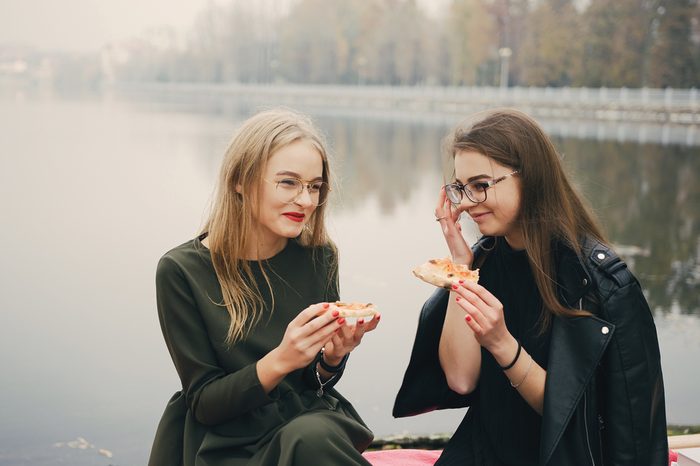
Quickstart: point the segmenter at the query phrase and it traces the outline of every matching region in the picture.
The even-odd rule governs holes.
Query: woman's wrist
[[[452,261],[456,264],[471,266],[471,257],[466,255],[452,255]]]
[[[329,355],[325,353],[324,349],[322,347],[318,360],[319,366],[326,372],[331,374],[340,372],[343,370],[349,356],[349,353],[347,353],[343,356],[339,358],[333,357],[329,357]]]
[[[322,352],[322,354],[320,360],[321,361],[327,366],[332,367],[339,366],[342,362],[344,358],[345,357],[334,357],[330,356],[327,354]]]
[[[265,392],[269,393],[288,373],[292,371],[288,369],[288,364],[279,356],[279,352],[274,350],[274,349],[257,361],[256,366],[256,370],[258,378]]]
[[[265,361],[265,364],[269,370],[279,376],[283,377],[295,370],[299,367],[292,367],[289,360],[285,357],[284,352],[278,347],[272,350],[259,361]]]
[[[494,357],[497,363],[502,367],[508,367],[513,361],[517,354],[520,343],[513,336],[509,334],[507,339],[506,337],[503,342],[493,346],[491,348],[487,348]]]

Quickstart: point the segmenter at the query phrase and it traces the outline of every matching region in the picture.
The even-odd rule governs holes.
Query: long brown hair
[[[320,134],[308,117],[285,109],[276,109],[258,113],[243,123],[234,136],[224,156],[220,171],[216,194],[209,217],[202,231],[208,233],[209,246],[215,271],[221,287],[223,302],[231,318],[226,341],[231,344],[243,339],[262,314],[263,300],[248,262],[244,257],[244,253],[248,248],[255,222],[254,215],[257,208],[267,161],[278,150],[301,139],[308,142],[321,154],[323,169],[322,178],[330,186],[331,176],[325,144]],[[329,245],[335,254],[335,248],[328,236],[325,226],[325,211],[327,203],[323,203],[315,209],[299,239],[301,245],[309,247]],[[261,267],[264,276],[274,303],[274,297],[268,276]],[[320,193],[322,202],[329,195],[326,189]]]
[[[557,298],[556,277],[553,248],[558,243],[564,244],[581,256],[581,239],[588,235],[606,243],[603,232],[592,210],[573,187],[564,170],[557,152],[551,140],[531,117],[519,111],[511,109],[498,109],[477,114],[469,121],[458,126],[447,139],[447,148],[452,158],[460,151],[468,150],[480,153],[500,164],[519,171],[521,195],[519,212],[516,221],[522,232],[526,251],[544,307],[542,318],[543,329],[547,327],[553,315],[588,315],[588,312],[564,307]]]

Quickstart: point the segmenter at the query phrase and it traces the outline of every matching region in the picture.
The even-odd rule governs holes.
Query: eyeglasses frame
[[[473,203],[478,204],[485,202],[488,196],[487,195],[488,189],[511,176],[519,173],[518,169],[500,177],[488,181],[478,182],[488,185],[484,189],[484,199],[480,201],[473,199],[474,193],[466,187],[474,181],[466,184],[456,183],[450,183],[444,186],[446,193],[448,186],[455,187],[460,194],[460,200],[456,203],[447,197],[453,205],[459,205],[465,196]]]
[[[293,179],[297,181],[301,182],[302,187],[300,191],[289,201],[283,201],[288,204],[294,204],[303,193],[305,188],[309,195],[313,200],[313,196],[310,190],[311,184],[318,182],[324,183],[327,190],[326,195],[332,191],[332,189],[327,181],[323,180],[306,180],[299,178],[291,176],[285,176],[282,180],[277,181],[266,179],[264,180],[275,185],[276,190],[278,190],[279,183],[286,179]],[[325,198],[323,203],[314,204],[318,207],[324,204],[327,199]],[[319,200],[320,202],[321,191],[319,189]]]

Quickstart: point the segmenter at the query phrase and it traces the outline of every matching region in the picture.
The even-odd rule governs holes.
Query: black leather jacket
[[[593,239],[586,239],[581,259],[570,248],[559,246],[556,255],[560,302],[572,308],[580,308],[594,312],[592,317],[553,318],[545,390],[540,449],[540,466],[588,465],[663,466],[668,465],[668,452],[663,383],[658,342],[653,318],[638,282],[621,259],[608,247]],[[473,395],[460,395],[450,390],[438,359],[438,349],[449,293],[442,289],[436,291],[423,306],[411,358],[394,405],[393,416],[403,417],[433,410],[469,406]],[[483,258],[484,246],[494,238],[482,238],[474,248],[476,265]]]

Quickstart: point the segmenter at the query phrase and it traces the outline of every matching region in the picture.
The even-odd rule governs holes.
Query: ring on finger
[[[435,220],[439,222],[441,220],[443,220],[447,218],[447,216],[439,216],[441,217],[436,217]]]

